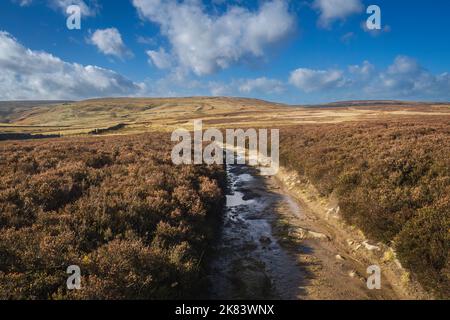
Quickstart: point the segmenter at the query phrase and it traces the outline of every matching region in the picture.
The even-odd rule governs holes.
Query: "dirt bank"
[[[277,211],[280,216],[277,229],[280,234],[284,236],[291,246],[301,245],[308,249],[298,256],[302,265],[313,276],[305,298],[316,299],[430,299],[417,282],[411,280],[409,273],[402,268],[392,249],[380,243],[372,243],[366,239],[361,231],[354,227],[346,224],[340,217],[336,199],[321,197],[312,185],[302,179],[294,172],[281,168],[277,176],[267,178],[269,189],[279,189],[279,192],[294,200],[301,208],[302,216],[292,215],[290,210],[283,208]],[[382,290],[369,290],[366,285],[368,275],[367,268],[372,265],[379,265],[382,275]],[[308,235],[308,229],[314,233]]]
[[[209,296],[213,299],[408,299],[426,298],[421,289],[410,281],[407,273],[401,267],[392,250],[381,244],[368,242],[357,229],[347,226],[339,217],[339,210],[333,200],[320,198],[312,186],[303,181],[295,174],[282,169],[276,177],[261,176],[258,170],[249,166],[233,165],[227,168],[229,182],[229,189],[220,237],[214,247],[210,275],[211,291]],[[367,288],[367,267],[377,265],[382,269],[381,290],[371,290]]]
[[[234,165],[228,167],[229,190],[221,233],[215,248],[210,277],[211,283],[211,298],[216,299],[408,299],[427,298],[416,285],[410,281],[407,273],[401,267],[392,250],[381,244],[368,242],[357,229],[347,226],[339,217],[339,210],[333,200],[320,198],[312,186],[303,181],[295,174],[282,169],[276,177],[261,176],[256,168]],[[367,286],[367,267],[378,264],[382,274],[380,290],[370,290]]]

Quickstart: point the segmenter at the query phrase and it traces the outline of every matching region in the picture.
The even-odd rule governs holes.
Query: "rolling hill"
[[[179,127],[191,128],[193,119],[203,119],[205,126],[226,127],[281,127],[298,124],[319,123],[337,123],[346,121],[383,119],[387,117],[430,116],[443,116],[450,115],[450,104],[410,103],[391,101],[363,101],[345,102],[314,106],[293,106],[254,99],[218,97],[189,97],[187,98],[124,98],[94,99],[76,102],[30,102],[26,104],[13,102],[0,104],[0,133],[9,133],[75,135],[95,132],[122,133],[134,133],[150,131],[169,131]]]

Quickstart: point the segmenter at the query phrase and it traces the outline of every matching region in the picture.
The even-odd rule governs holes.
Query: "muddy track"
[[[343,235],[314,214],[311,210],[289,195],[282,184],[274,177],[261,177],[257,169],[246,166],[232,165],[227,168],[229,183],[229,189],[221,234],[215,247],[210,277],[212,299],[397,299],[405,298],[390,283],[386,278],[382,277],[382,288],[378,290],[369,290],[366,285],[367,277],[366,270],[371,262],[351,252],[348,241]]]

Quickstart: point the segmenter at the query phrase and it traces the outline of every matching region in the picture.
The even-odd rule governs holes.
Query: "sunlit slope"
[[[315,107],[289,106],[255,99],[215,97],[197,97],[193,98],[132,98],[96,99],[77,102],[68,102],[55,105],[41,105],[14,115],[13,120],[8,123],[0,123],[0,132],[12,132],[56,134],[67,135],[89,133],[98,130],[103,134],[121,134],[148,131],[161,130],[168,131],[178,127],[191,128],[193,119],[202,119],[205,126],[224,127],[268,127],[312,123],[334,123],[346,121],[378,119],[395,116],[400,117],[421,115],[426,116],[450,116],[450,106],[442,104],[399,103],[391,102],[354,102],[326,105]]]
[[[143,130],[151,128],[157,128],[182,124],[188,122],[192,119],[201,119],[213,121],[217,118],[223,119],[231,116],[236,120],[257,116],[259,112],[275,112],[283,106],[258,100],[246,99],[216,98],[204,98],[142,99],[120,98],[122,99],[99,99],[70,103],[66,103],[49,107],[38,107],[21,114],[7,127],[20,127],[27,132],[33,128],[43,130],[45,128],[37,128],[44,126],[50,131],[58,129],[63,132],[84,131],[99,128],[105,128],[119,124],[124,124],[128,127],[137,127]],[[8,128],[3,124],[4,129]]]

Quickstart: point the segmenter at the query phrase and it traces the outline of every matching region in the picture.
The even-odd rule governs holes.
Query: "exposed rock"
[[[298,228],[290,232],[290,234],[298,238],[303,239],[310,239],[329,240],[327,241],[332,240],[328,236],[322,233],[320,233],[312,231],[302,228]]]
[[[338,254],[338,255],[335,256],[336,259],[339,260],[343,261],[346,260],[345,258]]]
[[[380,251],[380,247],[372,245],[369,244],[367,240],[362,243],[365,247],[367,250],[372,251]]]
[[[308,235],[313,238],[315,239],[319,239],[330,240],[330,238],[326,235],[325,234],[311,231],[308,231]]]

